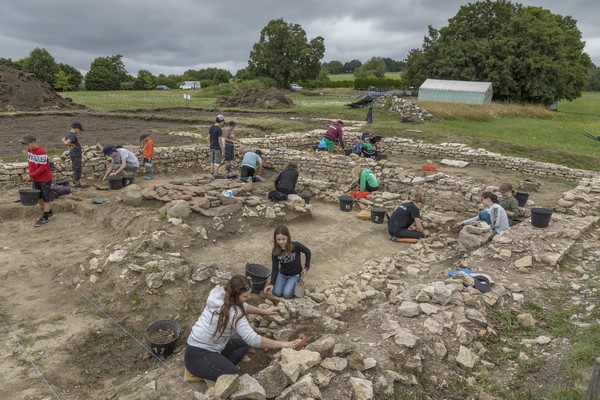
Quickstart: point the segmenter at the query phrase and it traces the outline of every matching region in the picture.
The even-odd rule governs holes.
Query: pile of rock
[[[415,123],[420,123],[424,121],[434,121],[435,117],[425,109],[408,100],[398,96],[388,94],[378,98],[375,103],[377,107],[385,107],[391,103],[389,110],[393,112],[400,113],[402,122]]]
[[[251,195],[255,184],[251,182],[246,183],[236,179],[214,179],[209,175],[203,175],[196,179],[187,181],[171,181],[171,183],[151,186],[143,190],[142,194],[145,198],[157,200],[168,203],[158,211],[165,214],[170,218],[183,219],[193,212],[209,217],[222,217],[242,210],[245,217],[261,217],[269,219],[286,216],[288,212],[303,213],[309,213],[312,205],[306,204],[301,200],[280,202],[275,204],[271,203],[266,196]]]
[[[591,179],[582,179],[577,187],[564,193],[554,209],[559,213],[581,216],[591,215],[592,216],[600,216],[600,179],[599,177]]]

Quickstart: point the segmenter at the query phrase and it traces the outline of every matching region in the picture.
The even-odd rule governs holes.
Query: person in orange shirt
[[[154,145],[149,133],[145,133],[140,136],[140,141],[144,141],[143,148],[141,151],[143,156],[143,161],[146,173],[145,180],[149,180],[153,179],[153,167],[152,160],[154,157]]]

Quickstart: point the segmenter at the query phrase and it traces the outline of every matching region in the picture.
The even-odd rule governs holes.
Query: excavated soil
[[[270,109],[289,108],[295,105],[292,100],[285,96],[284,92],[275,88],[271,88],[266,90],[256,89],[252,89],[234,96],[218,98],[215,105],[229,107],[242,107],[249,108]]]
[[[86,107],[75,103],[58,95],[51,86],[37,79],[35,75],[2,65],[0,65],[0,111],[31,111],[54,110],[81,109]]]

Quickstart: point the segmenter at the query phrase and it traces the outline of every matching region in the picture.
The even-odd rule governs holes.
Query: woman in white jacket
[[[250,347],[273,348],[295,348],[301,343],[300,339],[287,342],[274,340],[260,336],[254,331],[246,317],[247,314],[271,315],[278,313],[277,307],[262,309],[245,303],[251,296],[251,281],[240,275],[231,277],[226,287],[220,286],[215,287],[209,294],[205,308],[192,329],[188,338],[184,359],[186,368],[192,375],[214,381],[220,376],[226,374],[242,374],[236,366],[243,358]],[[238,334],[240,338],[230,338],[234,332]]]
[[[499,205],[499,199],[493,192],[484,192],[482,195],[482,203],[486,208],[477,215],[477,216],[458,223],[454,226],[466,225],[481,220],[487,222],[494,231],[496,233],[500,233],[508,229],[509,227],[508,217],[506,212],[503,207]]]

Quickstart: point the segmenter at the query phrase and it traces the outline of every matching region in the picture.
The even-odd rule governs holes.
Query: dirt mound
[[[76,104],[56,94],[51,86],[39,80],[32,74],[5,66],[0,65],[0,111],[36,111],[45,110],[78,109],[84,108],[84,106]]]
[[[292,107],[295,105],[292,100],[285,96],[283,91],[275,88],[271,88],[266,90],[258,89],[252,89],[234,96],[226,97],[221,97],[215,102],[219,106],[234,107],[241,106],[253,108],[271,109],[288,108]]]

